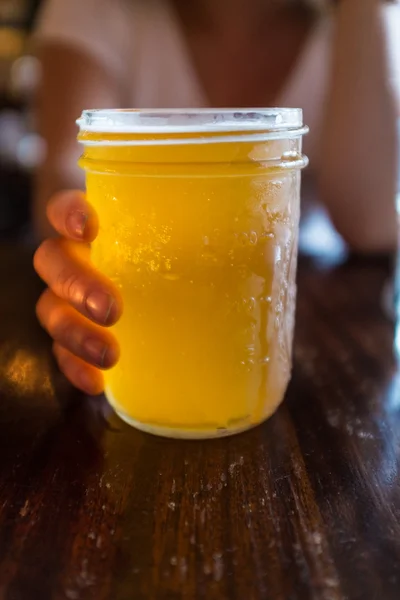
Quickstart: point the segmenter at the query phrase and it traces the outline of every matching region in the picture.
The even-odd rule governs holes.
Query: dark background
[[[0,238],[22,234],[29,221],[32,173],[40,160],[41,148],[40,140],[35,134],[35,126],[31,109],[33,94],[40,77],[39,65],[31,54],[30,47],[30,35],[41,0],[0,0]]]

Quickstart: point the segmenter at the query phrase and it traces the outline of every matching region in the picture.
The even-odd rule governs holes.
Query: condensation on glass
[[[122,419],[145,431],[175,437],[200,438],[227,435],[255,426],[272,414],[283,399],[291,371],[301,170],[307,162],[302,153],[302,137],[305,132],[301,110],[276,108],[267,110],[137,111],[85,111],[78,122],[83,152],[80,164],[86,170],[87,196],[99,215],[100,233],[92,248],[92,262],[120,288],[124,299],[124,315],[113,329],[122,349],[119,364],[106,374],[106,395]]]

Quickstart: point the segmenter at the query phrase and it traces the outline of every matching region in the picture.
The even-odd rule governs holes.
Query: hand
[[[119,290],[90,264],[90,243],[95,239],[98,229],[97,215],[87,202],[83,193],[77,190],[57,193],[50,201],[47,207],[47,216],[51,224],[61,237],[44,241],[34,255],[34,268],[49,287],[42,295],[37,303],[36,312],[41,324],[54,340],[53,348],[59,367],[74,386],[91,395],[100,394],[103,390],[103,376],[100,370],[109,368],[115,364],[119,357],[119,348],[114,336],[104,328],[115,323],[122,313],[122,300]]]

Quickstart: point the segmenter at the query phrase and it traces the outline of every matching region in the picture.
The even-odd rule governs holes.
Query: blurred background
[[[35,134],[35,129],[30,108],[30,100],[40,77],[39,66],[35,58],[29,53],[29,37],[41,0],[0,0],[0,237],[22,233],[29,220],[31,184],[31,173],[41,158],[41,141]]]
[[[37,60],[30,51],[30,37],[40,6],[45,0],[0,0],[0,239],[25,235],[29,229],[32,180],[32,174],[42,159],[44,152],[43,144],[36,132],[32,109],[32,98],[40,80],[40,67]],[[318,230],[317,242],[331,249],[337,242],[337,237],[327,225],[323,226],[320,213],[315,213],[311,226],[312,231]],[[308,229],[301,233],[305,245],[314,243],[316,237],[308,235]]]

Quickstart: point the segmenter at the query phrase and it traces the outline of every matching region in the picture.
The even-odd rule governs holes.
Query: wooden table
[[[400,485],[398,477],[400,451],[400,386],[392,354],[394,328],[381,309],[381,291],[391,272],[387,261],[352,261],[338,266],[305,259],[300,264],[294,375],[286,399],[276,415],[263,425],[240,436],[209,442],[181,442],[156,438],[140,433],[121,422],[102,399],[85,399],[72,390],[54,366],[47,337],[35,323],[34,304],[41,287],[31,271],[29,252],[15,245],[0,247],[0,600],[172,600],[177,599],[294,600],[397,600],[400,596]]]

